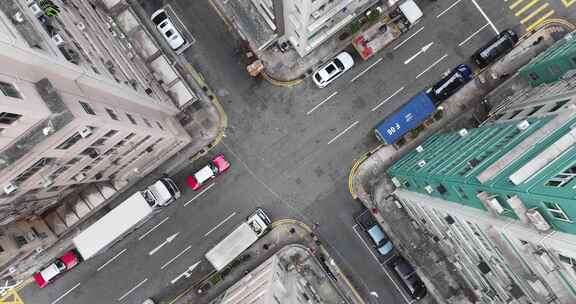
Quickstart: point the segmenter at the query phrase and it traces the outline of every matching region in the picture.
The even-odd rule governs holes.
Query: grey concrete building
[[[360,15],[368,8],[378,2],[377,0],[340,0],[251,0],[258,13],[263,17],[270,30],[276,32],[278,37],[276,40],[279,44],[288,43],[294,47],[300,56],[305,56],[319,46]]]
[[[0,264],[33,254],[34,250],[52,242],[56,236],[40,217],[45,211],[56,206],[61,198],[82,184],[113,180],[121,184],[146,174],[187,145],[192,139],[173,116],[178,110],[161,90],[148,80],[145,67],[137,59],[131,60],[131,52],[121,40],[112,23],[100,9],[89,1],[53,1],[61,6],[59,16],[49,16],[32,0],[0,0],[0,109],[0,237]]]

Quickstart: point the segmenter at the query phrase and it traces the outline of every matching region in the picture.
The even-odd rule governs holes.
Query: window
[[[529,74],[530,79],[535,81],[539,79],[539,77],[537,73],[532,72],[530,73]]]
[[[156,123],[161,130],[164,130],[164,128],[160,122],[156,121]]]
[[[117,115],[112,109],[106,108],[106,111],[110,117],[114,120],[119,120],[118,116]]]
[[[569,100],[565,100],[563,101],[557,102],[555,106],[549,110],[549,112],[553,112],[556,111],[565,105],[568,101]]]
[[[92,144],[91,146],[101,146],[105,144],[105,142],[109,139],[104,137],[102,138],[101,138],[97,140],[93,143]]]
[[[466,194],[464,190],[459,186],[455,186],[457,192],[462,199],[469,199],[469,198]]]
[[[12,84],[0,81],[0,92],[2,92],[5,96],[22,99],[22,98],[19,92]]]
[[[118,131],[116,130],[111,130],[107,132],[103,137],[108,137],[108,138],[112,137],[118,133]]]
[[[63,150],[69,149],[71,147],[79,141],[83,137],[78,133],[80,132],[76,132],[76,133],[67,139],[62,143],[56,147],[56,149]]]
[[[41,158],[32,165],[26,169],[16,177],[14,181],[17,183],[22,183],[35,174],[43,168],[48,165],[53,161],[56,160],[53,158]]]
[[[144,117],[142,118],[145,123],[149,128],[153,128],[149,121],[145,118]]]
[[[518,110],[514,112],[513,113],[510,117],[507,118],[510,119],[511,119],[518,115],[521,111],[522,110]]]
[[[92,115],[96,115],[93,109],[89,104],[85,102],[79,101],[79,102],[83,109],[86,113]]]
[[[575,164],[556,175],[549,180],[547,181],[545,185],[551,187],[563,187],[567,184],[571,182],[576,176],[576,164]]]
[[[125,140],[129,140],[135,136],[137,134],[133,133],[131,133],[127,135],[124,139]]]
[[[562,70],[560,66],[558,64],[554,64],[549,67],[549,69],[550,73],[554,75],[554,76],[558,76],[562,74]]]
[[[81,160],[83,158],[79,157],[74,157],[76,158],[73,158],[65,164],[70,165],[71,165],[75,164]]]
[[[19,119],[22,115],[6,112],[0,112],[0,123],[10,125]]]
[[[16,246],[19,248],[20,248],[28,243],[28,242],[24,236],[18,235],[20,236],[14,236],[14,241],[16,242]]]
[[[571,221],[570,219],[561,208],[557,203],[545,202],[543,202],[549,213],[555,218],[564,221]]]
[[[574,266],[576,266],[576,259],[560,254],[558,254],[558,257],[561,262]]]
[[[543,107],[543,105],[539,105],[541,106],[537,106],[532,109],[527,115],[528,116],[530,116],[535,113]]]
[[[126,113],[126,115],[131,122],[132,124],[137,125],[137,123],[133,117],[128,113]]]

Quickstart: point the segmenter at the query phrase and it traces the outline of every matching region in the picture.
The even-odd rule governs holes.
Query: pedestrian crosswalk
[[[550,5],[550,1],[562,1],[566,7],[570,5],[576,0],[504,0],[516,17],[520,18],[520,23],[526,27],[526,31],[531,31],[537,27],[549,18],[553,16],[555,12]]]

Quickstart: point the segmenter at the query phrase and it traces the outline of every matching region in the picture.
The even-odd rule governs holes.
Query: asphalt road
[[[361,210],[361,205],[350,197],[347,183],[349,170],[356,157],[378,143],[372,131],[374,126],[413,95],[438,79],[443,72],[467,60],[474,50],[504,28],[513,28],[521,32],[526,28],[505,1],[474,0],[421,2],[425,17],[396,44],[365,62],[356,59],[356,66],[327,88],[318,90],[310,80],[297,87],[289,89],[279,88],[247,75],[235,50],[237,42],[207,1],[174,0],[170,1],[142,1],[146,11],[151,12],[168,3],[197,41],[182,55],[198,68],[218,95],[229,118],[229,127],[222,142],[211,154],[224,153],[233,166],[200,195],[186,188],[181,199],[152,218],[138,230],[102,254],[84,263],[42,291],[32,284],[22,290],[21,295],[26,303],[140,303],[144,298],[159,294],[177,276],[200,259],[206,251],[229,232],[258,205],[266,208],[273,219],[295,218],[310,224],[319,222],[319,233],[335,255],[337,261],[349,274],[352,282],[369,303],[405,303],[405,298],[371,254],[368,243],[358,237],[362,231],[354,230],[353,215]],[[184,186],[185,176],[208,161],[208,157],[179,173],[176,178]],[[176,233],[177,237],[150,256],[152,250]],[[425,52],[415,56],[424,46],[429,46]],[[369,296],[370,291],[376,292],[380,298]],[[149,176],[142,185],[154,178]]]

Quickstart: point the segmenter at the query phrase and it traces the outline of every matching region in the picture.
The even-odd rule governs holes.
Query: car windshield
[[[338,59],[334,59],[334,63],[340,70],[344,70],[344,66],[342,62]]]
[[[493,51],[503,49],[505,49],[505,44],[508,40],[509,39],[505,36],[503,36],[493,43],[480,53],[481,56],[484,57],[489,57]]]
[[[328,64],[330,65],[326,66],[325,71],[329,74],[331,74],[335,72],[336,70],[336,66],[333,64]]]
[[[170,38],[174,33],[172,30],[169,30],[165,32],[166,37]]]
[[[62,271],[66,270],[66,265],[60,260],[56,260],[54,263],[60,271]]]
[[[156,16],[152,19],[152,22],[157,25],[164,20],[167,19],[167,14],[164,12],[162,12]]]

